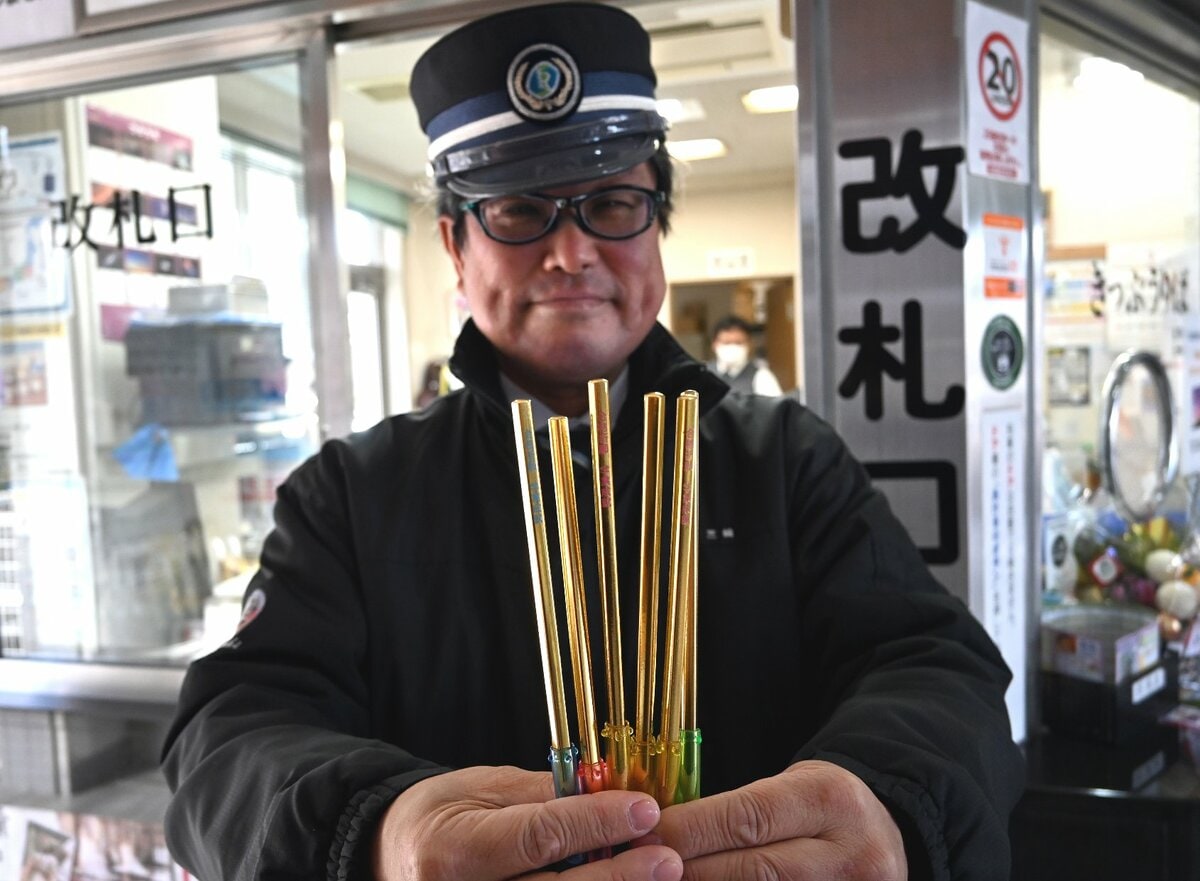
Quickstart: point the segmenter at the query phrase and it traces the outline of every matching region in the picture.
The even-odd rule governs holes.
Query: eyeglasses
[[[564,210],[571,209],[579,226],[591,235],[608,240],[623,240],[639,235],[651,226],[665,197],[663,192],[632,186],[617,186],[568,197],[559,197],[537,194],[508,195],[463,202],[459,210],[474,214],[486,234],[495,241],[508,244],[525,244],[539,239],[555,228]]]

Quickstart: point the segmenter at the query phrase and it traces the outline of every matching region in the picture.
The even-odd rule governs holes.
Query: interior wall
[[[799,266],[796,195],[792,179],[760,183],[750,186],[688,191],[686,171],[681,176],[682,187],[672,221],[672,231],[663,241],[664,264],[669,282],[698,281],[719,277],[709,274],[709,257],[715,252],[746,248],[752,252],[753,264],[748,271],[738,273],[738,277],[799,276]]]
[[[433,205],[425,200],[414,200],[410,206],[408,234],[405,238],[405,274],[404,289],[407,300],[408,334],[408,352],[411,381],[420,384],[428,362],[447,358],[452,351],[457,327],[457,282],[451,261],[441,245]],[[421,389],[413,388],[414,399]]]

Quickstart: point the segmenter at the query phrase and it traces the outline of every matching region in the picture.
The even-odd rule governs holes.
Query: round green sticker
[[[989,384],[1000,390],[1008,389],[1017,381],[1023,362],[1023,342],[1019,329],[1013,320],[1005,315],[998,315],[989,322],[985,331],[981,348],[981,357],[983,370]]]

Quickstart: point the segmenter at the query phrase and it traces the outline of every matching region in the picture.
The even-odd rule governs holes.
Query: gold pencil
[[[699,459],[699,430],[693,432],[692,459],[692,473],[693,487],[690,523],[692,534],[690,541],[691,551],[685,593],[687,598],[684,631],[682,701],[678,782],[674,790],[673,797],[675,804],[692,801],[700,797],[701,776],[700,769],[701,734],[697,720],[697,703],[698,551],[700,466]]]
[[[529,400],[518,400],[511,403],[518,465],[522,486],[522,497],[535,610],[550,730],[551,748],[550,761],[556,795],[560,797],[575,794],[577,790],[577,764],[570,738],[567,716],[545,518],[531,407]]]
[[[601,761],[597,737],[582,560],[568,421],[564,416],[550,417],[549,424],[563,582],[579,729],[580,773],[584,772],[583,765],[598,767]],[[583,780],[586,786],[595,785]]]
[[[687,572],[682,588],[686,612],[683,625],[681,704],[681,727],[685,730],[697,728],[696,698],[697,636],[698,568],[698,520],[699,472],[698,429],[691,432],[690,448],[692,492],[690,496],[691,503],[688,517],[683,526],[689,534],[684,545],[690,548]]]
[[[637,685],[635,726],[635,787],[653,793],[653,776],[651,772],[651,758],[654,753],[654,721],[657,664],[661,529],[662,470],[665,398],[660,392],[644,394],[644,413],[641,536],[640,545]]]
[[[677,779],[681,718],[683,650],[681,630],[685,622],[688,575],[692,560],[695,526],[692,515],[694,490],[694,455],[698,408],[698,393],[685,390],[677,400],[673,493],[671,520],[670,568],[668,575],[668,617],[665,637],[663,695],[661,721],[661,745],[664,750],[659,778],[659,802],[664,806],[672,803]]]
[[[516,400],[512,405],[518,464],[523,490],[522,495],[535,609],[550,726],[552,748],[565,749],[571,745],[567,718],[548,545],[531,406],[529,400]]]
[[[617,549],[615,518],[613,459],[611,445],[611,421],[607,379],[597,379],[588,383],[594,506],[604,645],[608,710],[607,720],[601,733],[608,742],[606,756],[610,787],[617,789],[627,789],[629,774],[629,728],[625,707]]]

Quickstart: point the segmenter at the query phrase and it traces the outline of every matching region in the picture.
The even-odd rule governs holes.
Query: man
[[[440,230],[472,312],[451,362],[466,388],[347,440],[330,442],[279,489],[276,516],[237,636],[189,670],[163,764],[175,793],[165,824],[174,857],[201,878],[493,879],[537,877],[569,856],[613,846],[616,856],[567,869],[565,878],[715,881],[730,878],[1007,879],[1007,819],[1023,778],[1002,702],[1009,673],[979,625],[930,576],[907,535],[830,429],[793,401],[736,395],[680,349],[655,319],[666,291],[658,243],[671,209],[671,171],[653,98],[648,37],[628,14],[599,4],[527,7],[475,22],[441,40],[418,62],[411,81],[440,191]],[[554,800],[546,763],[548,730],[508,401],[528,396],[538,412],[586,418],[586,381],[609,378],[623,617],[636,621],[643,392],[700,394],[699,716],[705,739],[703,799],[662,810],[643,793],[613,791]],[[594,542],[585,470],[577,478],[584,544]],[[626,626],[624,653],[632,658],[637,628]]]
[[[751,326],[743,319],[730,315],[718,321],[713,330],[712,345],[715,360],[708,365],[734,390],[766,396],[776,396],[783,393],[777,379],[766,364],[759,359],[751,359]]]

